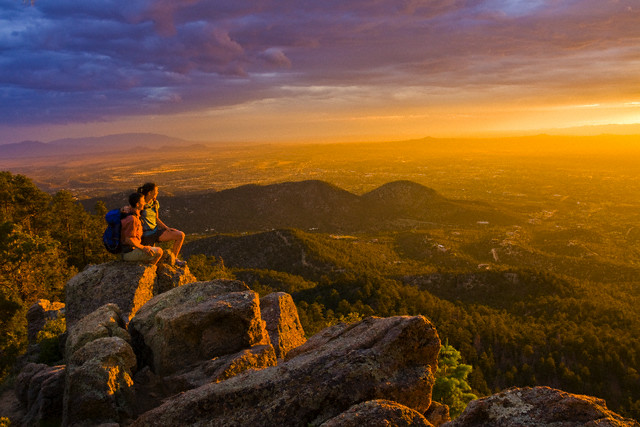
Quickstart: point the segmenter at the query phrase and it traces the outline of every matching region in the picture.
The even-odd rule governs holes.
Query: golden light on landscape
[[[307,1],[169,0],[34,0],[0,0],[0,409],[0,425],[330,425],[347,423],[439,425],[460,415],[454,425],[570,425],[602,423],[638,427],[640,409],[640,0],[311,0]],[[468,402],[487,397],[479,406]]]

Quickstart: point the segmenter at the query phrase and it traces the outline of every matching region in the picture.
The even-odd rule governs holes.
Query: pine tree
[[[471,400],[477,399],[477,396],[471,392],[472,390],[467,381],[467,377],[472,372],[472,366],[460,363],[461,355],[459,351],[447,343],[441,347],[438,359],[438,369],[432,395],[432,400],[448,405],[449,407],[451,418],[457,417]]]

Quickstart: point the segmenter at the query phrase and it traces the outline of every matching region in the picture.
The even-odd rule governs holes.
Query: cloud
[[[475,100],[485,94],[505,93],[505,97],[521,96],[531,101],[535,91],[546,97],[565,92],[568,97],[578,89],[602,96],[621,90],[640,92],[637,80],[640,11],[633,0],[606,2],[599,0],[570,1],[458,0],[325,0],[260,0],[132,0],[124,4],[116,0],[56,1],[37,0],[33,7],[16,0],[0,0],[0,124],[65,123],[100,120],[140,114],[166,114],[229,106],[292,95],[288,88],[329,87],[336,95],[343,88],[359,88],[358,102],[384,102],[390,98],[415,103],[405,89],[413,86],[420,95],[456,90],[455,98]]]

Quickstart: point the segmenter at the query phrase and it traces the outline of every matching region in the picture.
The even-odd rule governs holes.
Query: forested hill
[[[576,276],[557,274],[535,266],[529,255],[509,260],[512,264],[502,263],[479,264],[472,241],[458,242],[439,239],[437,231],[388,233],[383,235],[331,235],[290,230],[275,230],[267,232],[234,236],[220,235],[190,241],[184,248],[191,270],[200,278],[215,277],[223,273],[244,281],[261,294],[283,291],[293,294],[306,332],[313,333],[333,322],[372,315],[383,316],[423,314],[434,322],[442,339],[461,351],[465,361],[474,367],[468,381],[479,395],[493,393],[511,386],[544,385],[604,398],[611,407],[635,418],[640,416],[640,376],[636,362],[640,356],[640,295],[636,284],[611,276],[618,283],[583,280]],[[580,276],[589,276],[589,261],[576,269]]]
[[[331,324],[365,317],[421,314],[432,320],[443,340],[461,351],[465,363],[474,366],[469,378],[475,394],[484,395],[513,386],[547,385],[572,392],[605,398],[610,409],[640,419],[640,267],[637,236],[627,222],[583,220],[583,212],[592,213],[583,205],[558,199],[553,212],[548,202],[523,212],[524,220],[487,205],[447,199],[428,188],[406,181],[393,182],[359,196],[318,180],[262,186],[252,185],[224,191],[174,197],[161,193],[161,216],[168,225],[209,235],[190,234],[183,253],[191,271],[200,280],[222,277],[241,279],[261,295],[281,290],[293,295],[306,333],[310,335]],[[26,349],[26,310],[36,299],[64,300],[64,283],[85,266],[115,259],[101,245],[106,206],[98,203],[98,213],[90,214],[66,191],[49,196],[23,176],[0,171],[0,321],[0,376],[6,379],[17,356]],[[240,233],[211,233],[210,216],[231,229],[236,219]],[[106,202],[109,207],[123,206],[126,193]]]
[[[523,223],[522,219],[511,213],[480,202],[451,200],[440,195],[434,190],[410,181],[394,181],[361,196],[354,194],[323,181],[310,180],[298,182],[288,182],[269,185],[247,185],[227,190],[161,197],[162,217],[168,223],[189,233],[257,231],[279,228],[293,228],[326,232],[354,232],[408,229],[431,224],[472,224],[511,225]],[[127,195],[120,193],[102,199],[110,208],[123,205]],[[91,209],[98,199],[90,199],[82,202],[87,209]]]

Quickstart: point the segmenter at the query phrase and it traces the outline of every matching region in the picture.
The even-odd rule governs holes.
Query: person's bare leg
[[[180,251],[184,241],[185,235],[182,231],[172,229],[166,231],[160,236],[159,241],[164,242],[173,240],[174,242],[173,246],[172,251],[176,258],[178,257]]]

